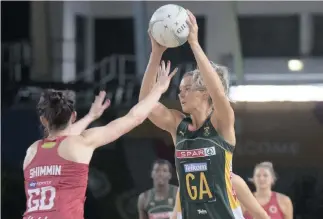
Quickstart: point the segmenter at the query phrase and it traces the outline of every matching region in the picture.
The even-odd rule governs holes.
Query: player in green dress
[[[194,15],[188,11],[189,17],[188,23],[190,30],[188,41],[195,57],[199,69],[186,73],[183,77],[179,89],[179,98],[183,112],[190,115],[186,116],[177,110],[169,109],[159,103],[148,117],[155,125],[171,134],[175,147],[175,153],[176,165],[180,187],[177,202],[181,201],[181,216],[185,219],[195,219],[199,218],[212,219],[242,219],[243,217],[240,204],[232,187],[232,155],[236,143],[234,125],[234,112],[228,98],[229,83],[228,78],[228,72],[226,68],[210,62],[198,42],[198,27]],[[149,92],[157,77],[156,73],[161,74],[170,72],[170,62],[163,62],[159,65],[162,55],[166,48],[161,46],[151,37],[152,51],[143,81],[139,99],[143,99]]]

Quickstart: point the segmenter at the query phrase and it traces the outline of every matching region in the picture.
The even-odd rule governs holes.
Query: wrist
[[[192,49],[199,48],[200,46],[198,41],[192,41],[194,42],[189,42],[190,46]]]
[[[156,83],[153,88],[152,91],[158,93],[162,94],[164,91],[164,89]]]
[[[162,55],[163,55],[163,52],[159,50],[152,50],[151,55],[152,58],[161,59]]]
[[[89,113],[84,117],[83,118],[89,122],[92,122],[96,120],[97,118]]]

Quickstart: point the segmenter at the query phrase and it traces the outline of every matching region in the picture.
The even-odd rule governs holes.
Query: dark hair
[[[60,91],[51,89],[47,89],[42,93],[39,101],[37,107],[37,109],[39,116],[43,116],[48,122],[49,128],[51,130],[62,130],[66,128],[71,116],[74,111],[74,94],[69,91]]]
[[[167,160],[163,159],[158,159],[154,161],[152,166],[152,170],[153,168],[156,164],[159,165],[167,165],[169,169],[169,172],[172,172],[172,168],[173,168],[171,163]]]

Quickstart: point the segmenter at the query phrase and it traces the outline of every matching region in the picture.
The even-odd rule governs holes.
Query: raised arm
[[[162,62],[161,69],[159,69],[159,66],[162,55],[166,48],[161,46],[154,40],[152,36],[150,36],[152,46],[152,50],[149,61],[142,83],[140,91],[139,100],[145,98],[152,88],[156,80],[157,72],[161,70],[169,73],[170,69],[170,62],[168,62],[166,67],[164,62]],[[152,123],[153,123],[158,127],[171,133],[176,129],[178,121],[181,121],[182,115],[178,111],[169,109],[162,104],[158,103],[149,115],[148,117]],[[177,69],[175,69],[172,74],[176,73]]]
[[[235,189],[238,200],[240,201],[243,206],[252,216],[253,217],[257,219],[270,219],[266,212],[265,211],[258,202],[251,192],[249,188],[243,179],[239,176],[235,174],[233,174],[232,179],[233,188]]]
[[[72,125],[70,129],[70,135],[79,135],[94,121],[100,117],[103,113],[110,105],[110,101],[108,100],[104,102],[104,104],[101,103],[104,101],[106,95],[105,91],[101,91],[98,96],[97,96],[92,104],[90,109],[87,115],[84,116],[84,117],[73,124]]]
[[[168,89],[172,75],[169,75],[164,72],[164,73],[160,75],[157,82],[154,86],[150,93],[130,110],[129,113],[122,117],[111,122],[105,126],[93,128],[87,130],[82,133],[82,135],[84,138],[86,145],[90,146],[94,148],[105,145],[116,140],[116,139],[125,134],[143,122],[154,108],[159,100],[162,94]]]
[[[190,32],[189,36],[188,41],[195,57],[197,64],[207,88],[209,94],[212,100],[215,111],[214,115],[216,120],[216,122],[220,131],[227,132],[228,128],[231,129],[234,125],[234,113],[229,101],[226,95],[226,92],[219,76],[210,62],[200,45],[198,41],[198,27],[195,16],[188,10],[189,19],[187,22],[190,28]]]

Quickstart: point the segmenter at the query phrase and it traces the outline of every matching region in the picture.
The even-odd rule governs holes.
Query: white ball
[[[166,47],[171,48],[177,47],[183,45],[187,40],[189,33],[189,28],[186,22],[188,18],[187,11],[183,7],[176,5],[172,4],[168,4],[161,7],[156,10],[152,16],[149,25],[150,30],[153,37],[159,44]]]

